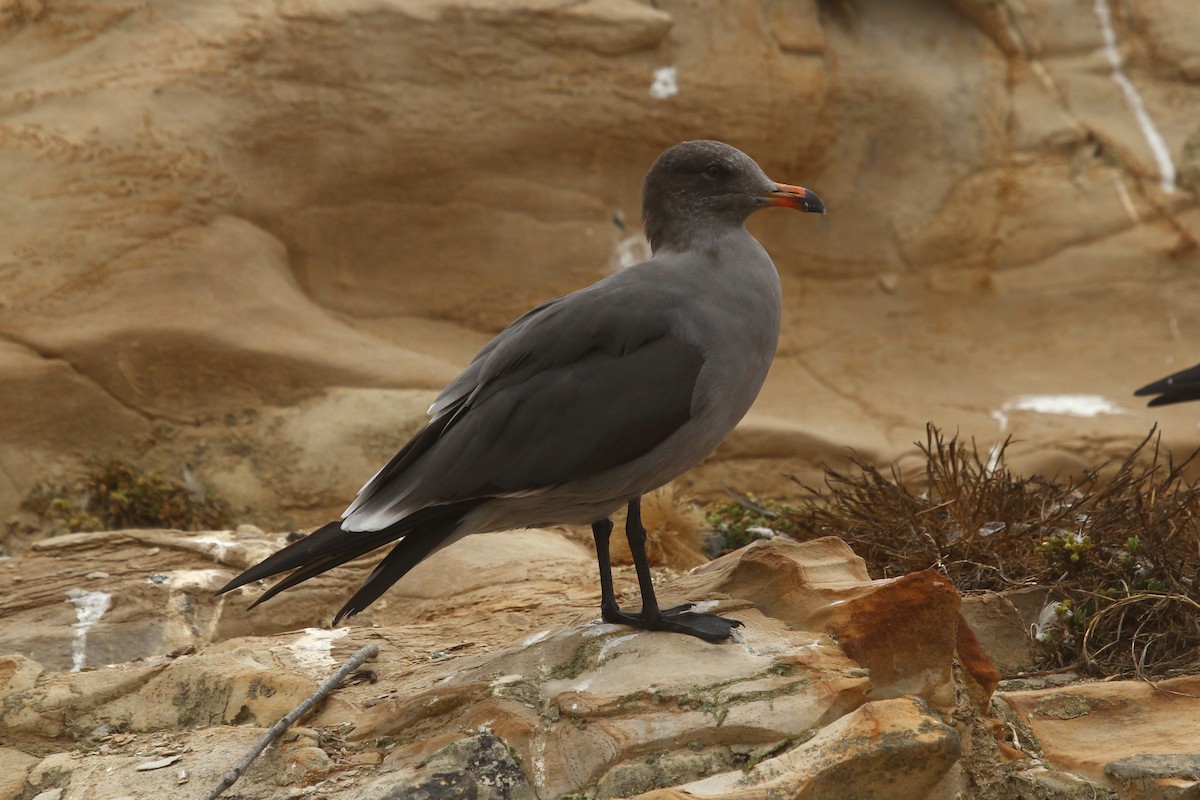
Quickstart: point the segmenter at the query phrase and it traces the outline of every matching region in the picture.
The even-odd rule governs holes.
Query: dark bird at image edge
[[[709,455],[749,410],[765,379],[781,333],[782,299],[779,276],[769,256],[743,225],[752,212],[774,206],[824,214],[822,200],[805,188],[773,182],[745,153],[718,141],[691,141],[666,149],[653,164],[643,183],[643,221],[653,256],[583,289],[549,300],[520,317],[484,346],[467,368],[441,392],[428,411],[432,419],[362,488],[344,515],[243,572],[218,592],[290,571],[252,605],[374,550],[396,543],[334,618],[333,624],[366,608],[427,555],[469,534],[562,524],[590,524],[596,543],[601,589],[601,616],[606,622],[693,635],[709,641],[725,640],[740,622],[682,607],[659,609],[652,585],[640,512],[640,496],[671,481]],[[624,505],[627,509],[626,532],[643,600],[640,612],[621,611],[615,598],[609,558],[610,516]]]
[[[1175,373],[1142,387],[1135,392],[1135,396],[1157,395],[1147,405],[1153,407],[1168,405],[1200,399],[1200,364]]]

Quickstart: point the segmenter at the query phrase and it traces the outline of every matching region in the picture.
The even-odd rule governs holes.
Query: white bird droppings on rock
[[[89,629],[110,609],[111,595],[105,592],[90,592],[74,587],[67,592],[68,600],[75,606],[77,622],[72,625],[75,632],[72,649],[72,672],[80,672],[85,664],[86,652],[86,641]]]
[[[599,650],[597,656],[597,662],[603,661],[609,651],[618,645],[633,639],[637,636],[636,632],[616,637],[609,640],[604,643]]]
[[[688,610],[697,613],[705,613],[710,611],[717,607],[721,602],[718,600],[711,599],[694,603]]]
[[[496,678],[492,683],[493,686],[509,684],[524,680],[524,676],[517,674],[508,674]]]
[[[219,536],[211,534],[190,537],[190,541],[195,544],[201,545],[203,550],[210,555],[217,563],[225,563],[225,557],[228,550],[235,545],[233,542]]]
[[[1008,428],[1009,412],[1016,411],[1079,417],[1092,417],[1128,413],[1124,409],[1103,396],[1091,394],[1060,394],[1056,395],[1022,395],[1006,401],[1000,408],[992,411],[991,415],[1002,431]]]
[[[545,639],[550,633],[549,629],[537,632],[525,638],[521,643],[521,647],[528,647]]]
[[[596,619],[588,623],[588,627],[583,631],[581,635],[587,638],[591,638],[617,632],[623,629],[623,626],[604,622],[602,619]]]
[[[776,531],[768,527],[756,526],[750,526],[745,529],[747,533],[751,533],[760,538],[770,539],[777,535]]]
[[[331,654],[333,641],[347,635],[350,627],[343,627],[331,630],[325,630],[314,628],[304,628],[304,634],[286,646],[302,670],[321,672],[337,663]]]
[[[532,750],[533,782],[535,787],[541,787],[545,785],[547,776],[546,769],[546,753],[547,739],[544,733],[540,732],[534,736],[532,744]]]
[[[667,99],[678,94],[677,67],[670,66],[660,68],[655,71],[649,91],[652,97],[659,100]]]
[[[1123,70],[1124,61],[1118,47],[1107,0],[1094,0],[1093,9],[1101,30],[1104,54],[1111,68],[1111,77],[1121,91],[1130,110],[1138,124],[1156,163],[1160,176],[1160,185],[1163,191],[1169,194],[1175,192],[1177,173],[1169,148],[1146,108],[1140,93]]]
[[[213,569],[181,569],[169,573],[167,584],[173,588],[181,590],[192,589],[214,591],[226,581],[228,576],[224,571]]]
[[[136,771],[148,771],[160,769],[173,765],[183,758],[181,754],[170,756],[138,764],[135,768]]]

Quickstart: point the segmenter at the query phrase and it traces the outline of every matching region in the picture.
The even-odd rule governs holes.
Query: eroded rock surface
[[[870,797],[885,791],[894,797],[929,797],[944,793],[935,791],[962,753],[957,732],[913,697],[869,702],[820,731],[811,740],[778,757],[754,765],[751,769],[731,771],[672,789],[658,791],[639,796],[643,800],[674,800],[692,797],[750,800],[779,798]]]
[[[663,602],[691,601],[744,622],[732,641],[719,646],[676,635],[640,632],[599,622],[592,555],[570,538],[548,530],[470,537],[423,563],[363,625],[280,631],[281,620],[328,613],[371,565],[362,563],[335,571],[251,612],[246,606],[264,587],[252,586],[221,602],[179,575],[231,574],[281,538],[245,529],[196,535],[165,531],[120,532],[49,539],[26,557],[7,560],[3,597],[22,596],[0,629],[1,800],[24,799],[61,788],[61,800],[160,793],[200,798],[259,736],[360,647],[373,642],[382,652],[253,766],[236,789],[248,798],[301,798],[306,787],[327,798],[465,797],[722,798],[901,796],[938,798],[1015,796],[1017,789],[1043,797],[1082,798],[1062,786],[1126,797],[1184,797],[1136,793],[1190,785],[1195,732],[1178,720],[1195,718],[1195,679],[1164,682],[1158,692],[1143,683],[1119,682],[1001,693],[1002,715],[989,721],[977,714],[987,703],[986,657],[965,653],[958,594],[931,572],[875,582],[840,539],[761,541],[660,585]],[[70,671],[77,628],[52,615],[76,613],[67,596],[83,562],[103,569],[113,601],[90,625],[80,671]],[[626,604],[637,605],[632,570],[617,570],[617,589]],[[993,784],[980,784],[980,754],[991,753]],[[106,666],[94,660],[118,653],[129,661]],[[1105,747],[1088,746],[1089,732],[1103,731]],[[271,612],[295,602],[291,616]],[[974,669],[971,683],[954,679]]]
[[[333,613],[365,577],[371,565],[364,559],[290,591],[283,599],[247,613],[246,606],[263,588],[246,588],[219,598],[213,593],[238,573],[285,544],[288,538],[246,526],[238,531],[191,533],[175,531],[135,530],[64,535],[41,540],[25,556],[0,560],[0,612],[6,620],[0,631],[0,654],[18,653],[52,670],[102,666],[194,650],[212,642],[244,636],[327,626]],[[586,548],[561,535],[541,530],[504,533],[504,539],[472,537],[420,564],[386,597],[356,618],[360,625],[410,624],[453,615],[463,637],[501,622],[517,635],[562,613],[562,607],[586,607],[592,604],[595,558]]]
[[[594,0],[417,0],[67,5],[21,0],[0,6],[0,213],[7,222],[0,277],[0,519],[40,480],[115,456],[177,476],[186,466],[257,522],[310,524],[336,510],[421,422],[430,398],[493,332],[537,302],[596,280],[645,250],[637,229],[639,181],[658,151],[684,138],[723,137],[753,154],[772,175],[815,187],[831,209],[823,221],[764,214],[753,225],[782,271],[787,301],[781,350],[762,399],[716,460],[689,476],[693,489],[717,492],[720,480],[764,494],[790,488],[781,472],[809,475],[851,448],[882,463],[910,454],[927,420],[988,443],[1018,434],[1017,468],[1068,471],[1121,452],[1158,418],[1176,450],[1198,441],[1190,408],[1146,412],[1128,393],[1142,383],[1200,359],[1197,182],[1200,33],[1191,1],[1009,5],[950,0],[922,4]]]
[[[1082,782],[1125,796],[1166,800],[1200,795],[1200,675],[1148,683],[1137,681],[1076,684],[1037,690],[1001,692],[996,699],[1014,713],[1017,721],[1032,734],[1046,763]]]
[[[382,797],[427,785],[484,779],[451,765],[464,749],[494,751],[498,741],[513,755],[506,763],[512,790],[549,798],[584,792],[605,797],[627,796],[761,763],[755,775],[793,775],[803,766],[807,782],[827,780],[849,767],[830,754],[860,738],[870,719],[926,720],[940,731],[931,739],[915,738],[913,754],[931,746],[942,755],[928,759],[917,784],[934,786],[954,763],[958,737],[926,703],[949,711],[958,595],[927,580],[870,581],[860,560],[837,538],[806,543],[761,542],[663,587],[663,598],[699,601],[746,623],[726,645],[602,624],[595,617],[592,577],[572,576],[576,594],[559,594],[553,614],[539,618],[540,628],[520,636],[503,614],[531,587],[549,594],[553,572],[595,568],[584,549],[552,532],[511,535],[531,583],[514,567],[505,586],[493,583],[475,543],[497,542],[497,537],[473,537],[431,559],[370,626],[219,640],[230,616],[244,617],[270,631],[278,622],[240,602],[192,596],[210,621],[195,653],[166,657],[165,643],[127,665],[71,672],[53,647],[25,642],[14,625],[3,648],[24,647],[59,669],[16,654],[0,660],[4,685],[1,724],[22,753],[43,757],[26,784],[41,790],[52,784],[47,775],[91,775],[98,769],[125,770],[130,759],[107,751],[99,768],[83,753],[61,749],[73,739],[111,745],[112,737],[176,736],[195,780],[221,771],[188,755],[199,732],[230,726],[263,729],[303,698],[338,663],[368,640],[383,650],[373,669],[377,681],[345,687],[305,724],[335,732],[350,748],[383,754],[382,771],[369,790]],[[35,568],[46,550],[65,555],[82,542],[119,553],[139,536],[159,542],[176,571],[155,565],[167,575],[196,571],[180,554],[232,566],[255,557],[263,534],[247,529],[238,534],[187,535],[150,532],[73,537],[29,558]],[[122,588],[146,583],[145,565],[131,564],[123,575],[114,555],[108,562],[121,619],[154,618],[163,599]],[[904,653],[903,622],[888,631],[862,625],[863,615],[892,604],[929,634],[940,624],[949,630]],[[69,608],[62,583],[14,608],[14,619],[42,612],[36,601]],[[271,762],[273,768],[318,776],[332,765],[311,752],[305,759]],[[104,652],[104,640],[125,638],[121,624],[105,627],[102,614],[88,633],[90,655]],[[431,580],[435,569],[470,578],[470,584]],[[879,666],[886,639],[896,654],[889,669]],[[219,537],[225,548],[180,545]],[[809,739],[805,755],[774,761]],[[420,597],[432,604],[422,608],[405,600]],[[383,618],[407,612],[407,624]],[[476,620],[490,616],[486,630]]]

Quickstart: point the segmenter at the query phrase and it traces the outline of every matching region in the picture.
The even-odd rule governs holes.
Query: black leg
[[[661,616],[654,591],[645,545],[646,539],[646,531],[641,521],[640,497],[627,504],[626,535],[637,574],[642,601],[641,618],[647,620]]]
[[[691,603],[660,611],[657,603],[645,548],[646,532],[641,520],[640,497],[629,502],[626,526],[626,533],[637,573],[642,600],[642,608],[638,616],[619,611],[613,589],[608,545],[613,523],[607,520],[593,524],[593,533],[596,541],[601,580],[602,596],[601,607],[603,619],[607,622],[628,625],[648,630],[668,631],[687,634],[715,642],[729,638],[733,628],[742,625],[740,621],[727,619],[711,614],[690,612]]]
[[[602,593],[601,604],[602,619],[606,622],[616,624],[637,625],[637,617],[620,611],[615,595],[611,571],[609,544],[613,524],[609,519],[593,522],[592,527],[597,553]]]

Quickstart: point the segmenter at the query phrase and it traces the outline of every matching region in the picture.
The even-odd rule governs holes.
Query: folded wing
[[[537,492],[598,474],[646,455],[677,431],[691,416],[696,383],[704,361],[701,350],[674,333],[672,298],[652,287],[639,287],[640,311],[632,313],[628,286],[610,287],[603,283],[550,302],[527,314],[496,337],[434,403],[432,420],[362,490],[344,516],[343,528],[355,531],[380,531],[426,506],[499,496]],[[662,315],[645,314],[646,294],[662,303]],[[606,291],[606,295],[581,302],[586,293]]]

